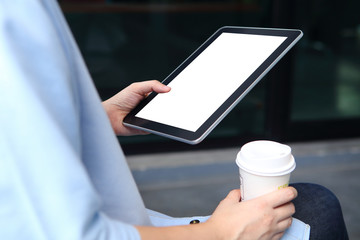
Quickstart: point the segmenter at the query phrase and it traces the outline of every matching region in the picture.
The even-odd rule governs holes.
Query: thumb
[[[169,92],[171,88],[163,84],[156,80],[150,80],[152,81],[147,81],[134,83],[129,86],[128,89],[137,94],[145,96],[149,93],[153,91],[159,93],[164,93]]]
[[[165,93],[170,91],[172,89],[169,86],[165,85],[162,83],[156,80],[155,81],[151,81],[152,85],[153,83],[152,87],[153,91],[157,92],[158,93]]]
[[[235,189],[231,191],[230,191],[226,198],[224,199],[226,199],[233,202],[240,202],[241,192],[240,194],[240,189]]]

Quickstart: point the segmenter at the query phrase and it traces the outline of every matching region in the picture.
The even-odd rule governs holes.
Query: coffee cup
[[[240,180],[241,200],[243,201],[252,199],[271,192],[288,186],[290,179],[291,172],[295,169],[296,165],[294,158],[291,153],[291,149],[289,146],[272,141],[262,140],[250,142],[242,146],[236,158],[236,162],[239,168]]]

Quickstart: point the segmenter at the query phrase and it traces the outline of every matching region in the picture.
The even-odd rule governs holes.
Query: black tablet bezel
[[[134,127],[140,129],[167,137],[191,144],[196,144],[202,141],[207,135],[230,111],[261,79],[295,44],[302,36],[301,30],[285,29],[253,28],[242,27],[223,27],[219,29],[209,38],[180,65],[162,82],[167,85],[216,39],[217,37],[223,33],[230,33],[249,34],[275,36],[282,36],[287,37],[285,41],[266,59],[222,105],[194,132],[141,118],[134,116],[144,107],[158,94],[152,93],[124,118],[124,124],[127,126]]]

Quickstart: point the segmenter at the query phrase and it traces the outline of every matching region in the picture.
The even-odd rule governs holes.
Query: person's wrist
[[[230,236],[226,233],[224,233],[224,228],[223,228],[218,224],[216,222],[209,219],[209,220],[203,223],[200,224],[203,225],[204,232],[206,232],[208,238],[205,239],[218,240],[227,240],[231,239],[226,236]]]

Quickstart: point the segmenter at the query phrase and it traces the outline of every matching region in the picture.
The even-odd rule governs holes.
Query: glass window
[[[119,1],[101,5],[103,10],[90,8],[91,3],[83,3],[83,8],[64,4],[63,7],[68,21],[82,52],[101,97],[105,99],[111,96],[133,82],[151,79],[162,80],[169,74],[211,35],[219,28],[226,25],[251,26],[263,26],[269,23],[268,5],[267,1],[249,0],[239,1],[136,1],[129,2]],[[265,85],[260,83],[252,91],[223,121],[212,133],[208,138],[230,138],[247,135],[258,135],[264,132]],[[165,138],[152,135],[150,136],[143,136],[120,138],[122,144],[156,141],[169,141]]]
[[[293,92],[291,118],[292,121],[301,121],[356,118],[360,117],[360,19],[357,12],[360,6],[360,1],[350,1],[338,2],[332,1],[319,0],[315,1],[302,1],[298,4],[296,9],[297,23],[304,32],[304,38],[300,41],[296,57],[296,63],[293,75]]]

